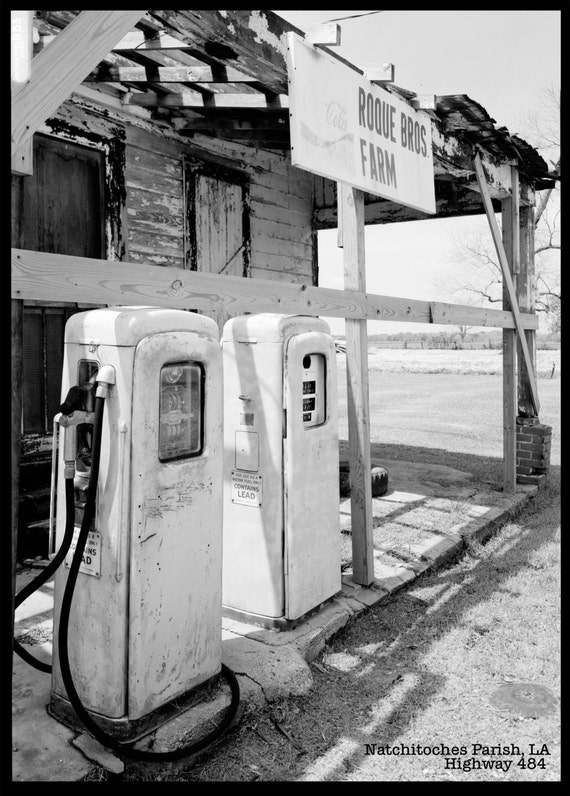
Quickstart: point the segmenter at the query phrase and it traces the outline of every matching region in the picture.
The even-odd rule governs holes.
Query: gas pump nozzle
[[[115,369],[109,365],[103,365],[96,374],[86,385],[71,387],[64,401],[61,405],[59,414],[55,416],[55,421],[66,430],[64,434],[64,478],[74,478],[76,470],[77,450],[77,433],[67,433],[67,429],[84,425],[93,425],[95,413],[84,409],[87,391],[93,387],[93,381],[97,383],[96,397],[107,398],[109,385],[115,385]]]
[[[61,413],[55,416],[55,422],[65,429],[64,436],[64,478],[74,478],[76,467],[77,445],[77,435],[73,432],[69,434],[68,429],[76,427],[82,424],[93,424],[95,413],[77,410],[72,412],[68,415]]]

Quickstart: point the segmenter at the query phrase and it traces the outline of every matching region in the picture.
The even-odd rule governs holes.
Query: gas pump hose
[[[202,739],[183,747],[166,752],[153,752],[134,749],[134,743],[119,742],[107,733],[95,722],[82,703],[75,687],[70,668],[68,646],[68,630],[71,604],[84,549],[95,510],[98,475],[100,462],[101,434],[105,397],[97,392],[93,432],[91,470],[83,518],[62,601],[58,636],[59,658],[62,677],[69,699],[77,715],[86,727],[101,744],[110,749],[131,758],[151,762],[172,761],[188,756],[204,749],[220,738],[230,725],[238,709],[240,697],[239,685],[236,676],[224,663],[221,667],[221,674],[229,684],[231,692],[231,702],[220,724]]]
[[[62,543],[57,553],[45,569],[35,578],[17,593],[15,597],[15,608],[19,607],[28,597],[50,579],[63,561],[70,547],[73,538],[74,528],[74,515],[75,507],[73,478],[65,480],[66,522],[64,536]],[[52,665],[36,658],[14,638],[13,645],[14,651],[28,664],[41,671],[48,673],[52,673]]]

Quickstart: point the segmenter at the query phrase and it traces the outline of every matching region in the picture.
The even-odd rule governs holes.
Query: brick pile
[[[517,420],[516,437],[516,463],[517,483],[542,485],[546,479],[550,464],[550,456],[552,432],[552,426],[541,424],[538,417],[528,417],[518,416]]]

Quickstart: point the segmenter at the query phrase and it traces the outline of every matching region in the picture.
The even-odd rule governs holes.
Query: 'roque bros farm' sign
[[[436,213],[430,117],[375,85],[357,72],[319,49],[307,44],[297,34],[287,33],[288,55],[290,128],[292,164],[312,172],[428,213]]]

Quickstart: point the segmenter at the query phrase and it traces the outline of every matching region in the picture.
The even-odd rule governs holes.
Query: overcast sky
[[[560,10],[493,11],[425,11],[413,10],[372,12],[355,10],[295,11],[275,11],[303,31],[329,20],[350,16],[341,20],[341,46],[335,51],[361,69],[367,64],[391,62],[395,65],[395,84],[420,94],[465,94],[483,106],[496,123],[532,143],[527,118],[540,105],[545,88],[560,88]],[[443,289],[440,279],[452,270],[454,240],[460,239],[484,222],[482,217],[442,219],[366,227],[367,292],[410,298],[457,302],[457,298]],[[336,246],[336,229],[319,233],[320,285],[328,287],[343,288],[342,250]],[[369,334],[399,331],[427,331],[426,325],[370,322]],[[328,318],[333,333],[343,333],[344,321]]]

